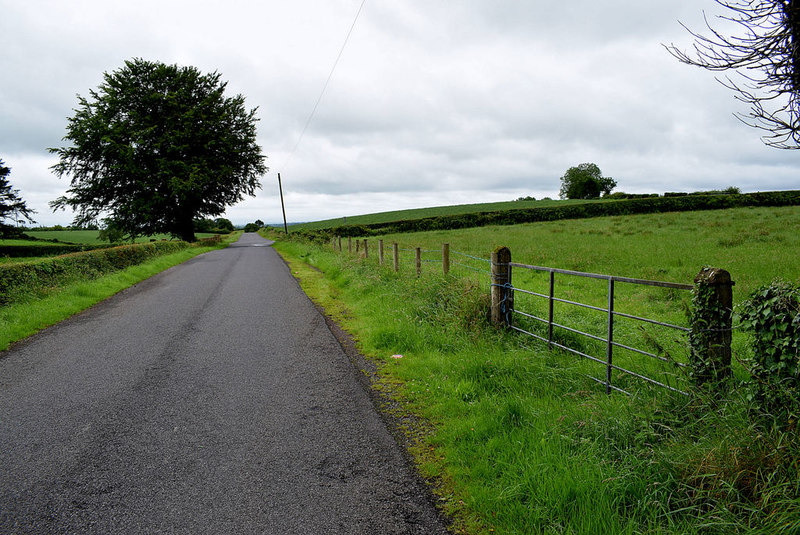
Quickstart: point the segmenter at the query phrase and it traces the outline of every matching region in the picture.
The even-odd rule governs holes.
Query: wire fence
[[[442,244],[442,249],[402,248],[395,242],[388,250],[380,239],[377,246],[379,263],[383,265],[391,262],[395,271],[406,270],[412,257],[417,275],[433,271],[422,266],[438,264],[445,275],[457,269],[464,276],[489,283],[492,294],[492,320],[524,336],[577,356],[603,369],[603,375],[585,374],[590,379],[605,386],[606,392],[617,391],[630,394],[626,389],[631,380],[686,395],[686,370],[690,352],[689,335],[691,328],[675,318],[688,309],[686,302],[694,285],[591,273],[510,262],[510,251],[507,261],[498,261],[493,252],[491,259],[449,249],[449,244]],[[621,303],[641,302],[631,298],[630,292],[620,300],[619,291],[626,287],[649,288],[668,293],[660,297],[647,296],[643,300],[663,304],[672,311],[654,310],[665,307],[655,306],[643,312],[622,311]],[[348,238],[348,250],[367,257],[372,249],[366,239],[353,242]],[[572,279],[593,282],[587,284],[603,284],[601,288],[567,282]],[[341,238],[333,238],[334,249],[342,250]],[[517,281],[512,284],[512,270]],[[535,280],[543,274],[546,280]],[[502,272],[505,278],[497,276]]]
[[[491,261],[488,259],[482,258],[456,251],[451,251],[451,253],[465,260],[462,261],[455,261],[451,259],[451,266],[455,265],[460,268],[476,273],[484,275],[490,275],[491,273],[490,267]],[[465,263],[469,260],[473,260],[473,264],[477,263],[484,269]]]

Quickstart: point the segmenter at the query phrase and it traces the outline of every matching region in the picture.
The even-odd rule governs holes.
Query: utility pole
[[[280,195],[281,199],[281,203],[283,215],[285,234],[288,235],[288,228],[286,220],[285,208],[284,203],[282,188],[280,173],[278,173],[278,179]]]

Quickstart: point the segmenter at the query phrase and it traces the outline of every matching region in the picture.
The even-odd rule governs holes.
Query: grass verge
[[[454,519],[453,532],[474,534],[493,533],[796,533],[800,528],[800,444],[795,429],[785,433],[753,422],[745,392],[735,389],[724,396],[701,395],[685,398],[660,391],[634,390],[634,396],[606,395],[583,375],[586,364],[536,345],[523,348],[518,337],[492,329],[486,322],[486,291],[468,279],[430,275],[420,278],[399,275],[348,255],[339,255],[319,246],[283,241],[274,246],[288,260],[305,291],[356,337],[359,350],[377,365],[379,380],[375,387],[388,392],[396,401],[391,410],[429,422],[422,433],[418,427],[408,429],[419,471],[434,482],[442,508]]]
[[[52,289],[48,295],[42,296],[32,295],[7,305],[0,307],[0,351],[6,350],[10,345],[92,306],[105,299],[158,273],[196,256],[225,246],[238,238],[241,232],[228,235],[218,246],[195,246],[149,260],[143,263],[91,280],[73,282],[59,288]]]

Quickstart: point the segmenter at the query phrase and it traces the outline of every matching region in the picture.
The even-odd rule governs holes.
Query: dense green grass
[[[99,239],[99,231],[95,230],[27,230],[24,234],[37,238],[45,240],[57,240],[61,242],[70,243],[100,244],[104,242]]]
[[[31,294],[16,302],[0,307],[0,351],[7,349],[10,344],[29,336],[48,326],[55,324],[153,275],[203,253],[225,246],[239,237],[241,233],[237,232],[226,237],[221,244],[214,246],[194,246],[172,254],[164,255],[134,266],[91,280],[75,281],[62,287],[46,289]]]
[[[800,281],[800,236],[795,230],[800,227],[800,207],[746,208],[700,212],[674,213],[550,222],[383,236],[387,260],[391,258],[391,242],[399,242],[403,269],[407,274],[413,271],[413,247],[420,247],[427,252],[422,256],[432,262],[422,265],[427,272],[439,270],[441,243],[450,244],[454,272],[488,282],[488,263],[461,256],[457,252],[488,259],[492,250],[499,245],[510,247],[513,262],[619,276],[690,284],[702,267],[708,265],[729,270],[735,282],[734,301],[738,303],[757,287],[777,278]],[[615,307],[617,311],[687,326],[686,314],[691,296],[688,292],[619,283],[616,287]],[[687,358],[686,340],[673,331],[626,320],[618,320],[615,335],[621,343],[650,351],[665,352],[676,360],[685,362]],[[604,308],[607,302],[607,281],[556,275],[556,296]],[[568,324],[600,337],[605,336],[605,314],[585,311],[569,305],[556,304],[556,318],[569,318]],[[514,286],[545,294],[549,291],[547,274],[514,268]],[[634,371],[650,375],[650,370],[669,372],[669,367],[619,351],[621,366],[633,363]],[[543,317],[547,316],[545,300],[517,292],[517,309]],[[597,356],[604,354],[601,345],[562,331],[571,346]],[[734,346],[739,358],[748,357],[744,336],[736,332]],[[520,318],[523,328],[534,328],[534,323]],[[481,270],[484,274],[477,274],[464,266]],[[373,239],[372,251],[378,250]]]
[[[696,394],[687,398],[630,384],[634,396],[607,395],[583,373],[596,373],[590,363],[512,334],[497,332],[486,324],[486,277],[457,265],[448,279],[439,275],[440,265],[425,263],[423,278],[414,277],[410,251],[399,275],[376,265],[373,240],[369,262],[327,248],[283,241],[275,246],[293,263],[305,289],[357,337],[360,349],[379,363],[381,387],[401,401],[394,410],[423,416],[431,425],[427,433],[416,434],[415,456],[422,473],[435,478],[446,510],[456,517],[456,531],[467,533],[792,533],[800,532],[800,443],[796,432],[783,433],[760,425],[752,416],[743,386],[720,398]],[[394,241],[435,251],[446,241],[456,250],[487,258],[494,245],[508,245],[519,262],[627,276],[689,282],[705,263],[729,269],[737,281],[737,301],[751,289],[778,276],[797,280],[799,208],[777,208],[611,218],[384,237],[387,243]],[[636,291],[620,298],[627,309],[683,318],[684,298],[669,293],[653,295]],[[596,291],[581,281],[564,285],[570,296]],[[516,284],[537,284],[517,275]],[[483,270],[484,263],[463,258]],[[303,262],[322,270],[303,269]]]
[[[99,231],[93,230],[26,230],[24,234],[44,240],[51,240],[55,239],[61,242],[67,243],[86,244],[101,244],[109,242],[99,239]],[[135,242],[146,242],[151,240],[172,239],[171,235],[163,234],[151,236],[138,237]],[[197,238],[199,239],[216,235],[209,233],[197,233]]]
[[[366,225],[441,216],[456,215],[480,212],[500,211],[529,208],[534,208],[592,202],[605,202],[598,200],[594,201],[580,200],[552,200],[548,199],[533,201],[510,201],[487,203],[455,205],[392,211],[352,216],[291,225],[290,230],[301,229],[322,229],[347,225]]]
[[[421,247],[428,250],[440,250],[442,243],[450,243],[451,249],[488,259],[495,246],[509,246],[514,262],[574,270],[676,282],[690,283],[704,265],[728,269],[736,283],[736,294],[742,296],[776,277],[794,280],[800,279],[800,232],[800,207],[781,207],[776,208],[745,208],[700,212],[654,214],[626,217],[622,216],[445,231],[424,232],[382,236],[387,249],[395,240],[403,248]],[[410,253],[405,253],[410,263]]]
[[[33,240],[15,239],[0,239],[0,246],[9,245],[15,245],[32,246],[41,245],[41,242]]]

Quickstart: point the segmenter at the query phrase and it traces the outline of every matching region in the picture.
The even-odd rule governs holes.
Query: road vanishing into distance
[[[421,534],[447,533],[424,486],[414,475],[358,378],[359,373],[268,241],[255,234],[246,234],[230,247],[204,254],[147,280],[74,317],[0,353],[0,533]]]

